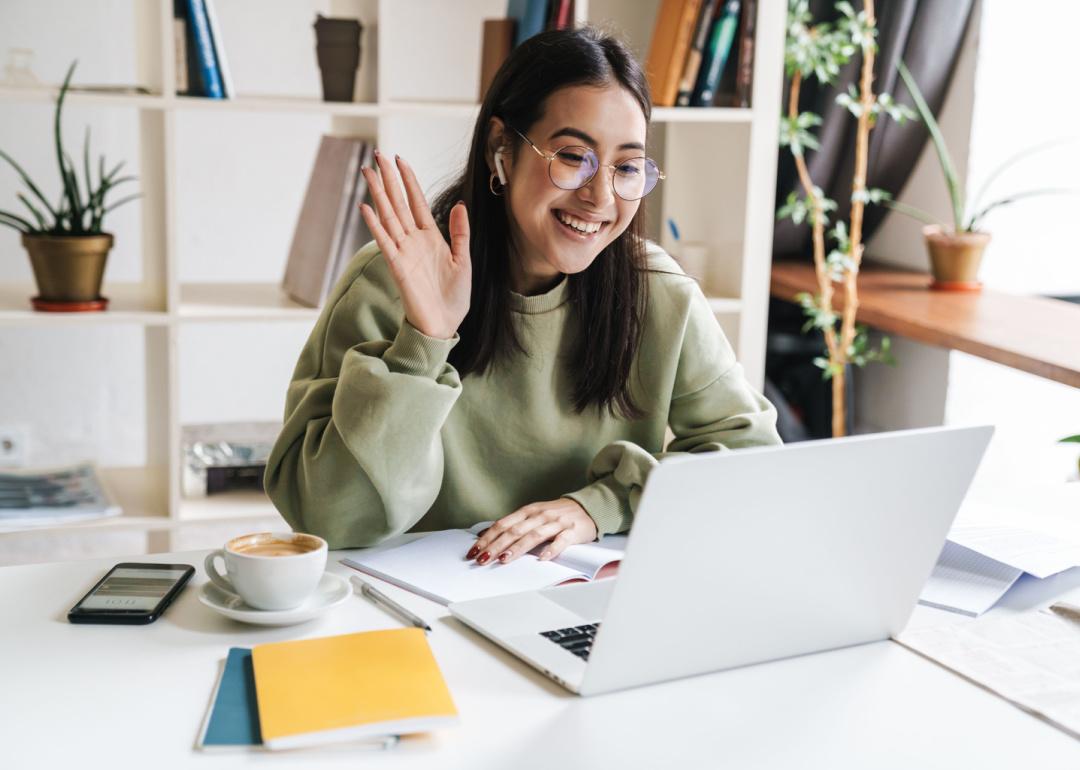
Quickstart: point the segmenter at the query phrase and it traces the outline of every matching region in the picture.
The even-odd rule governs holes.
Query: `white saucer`
[[[313,593],[303,604],[296,608],[276,611],[255,609],[244,603],[240,597],[223,590],[211,582],[204,583],[199,592],[198,599],[206,606],[229,618],[243,622],[261,625],[274,626],[292,625],[314,619],[346,601],[352,594],[351,586],[345,578],[333,573],[325,572]]]

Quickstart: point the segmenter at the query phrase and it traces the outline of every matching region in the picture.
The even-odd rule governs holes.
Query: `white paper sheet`
[[[1076,566],[1080,566],[1080,544],[1058,537],[1013,526],[1001,525],[955,524],[949,534],[948,540],[978,552],[995,560],[1026,572],[1038,578],[1045,578]]]
[[[919,602],[926,605],[970,615],[977,616],[990,609],[1009,589],[1022,574],[1022,570],[997,561],[954,542],[946,542],[936,565],[919,598]]]
[[[998,694],[1016,705],[1041,717],[1080,739],[1080,620],[1069,619],[1044,610],[1000,617],[993,616],[968,622],[950,623],[904,631],[895,639],[900,643]]]

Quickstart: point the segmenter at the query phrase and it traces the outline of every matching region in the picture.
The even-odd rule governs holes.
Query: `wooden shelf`
[[[900,270],[866,263],[860,271],[858,320],[883,331],[932,345],[957,350],[1076,387],[1080,387],[1080,305],[1041,297],[1011,294],[988,289],[978,292],[943,292],[929,289],[930,276],[926,273]],[[770,289],[772,296],[791,302],[799,292],[817,293],[817,285],[813,265],[809,262],[784,260],[773,263]]]

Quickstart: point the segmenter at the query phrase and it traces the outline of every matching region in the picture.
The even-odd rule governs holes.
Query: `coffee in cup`
[[[229,541],[224,548],[213,551],[205,559],[205,569],[210,580],[221,589],[239,596],[251,607],[263,610],[287,610],[300,606],[315,589],[325,570],[328,547],[326,541],[314,535],[303,533],[277,533],[265,532],[240,536]],[[220,557],[225,564],[225,573],[218,572],[216,561]]]

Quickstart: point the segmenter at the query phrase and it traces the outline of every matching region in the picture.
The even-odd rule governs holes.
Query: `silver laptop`
[[[575,693],[589,695],[888,638],[902,630],[930,573],[991,436],[992,426],[921,429],[667,458],[651,471],[641,498],[618,578],[449,604],[452,615]]]

